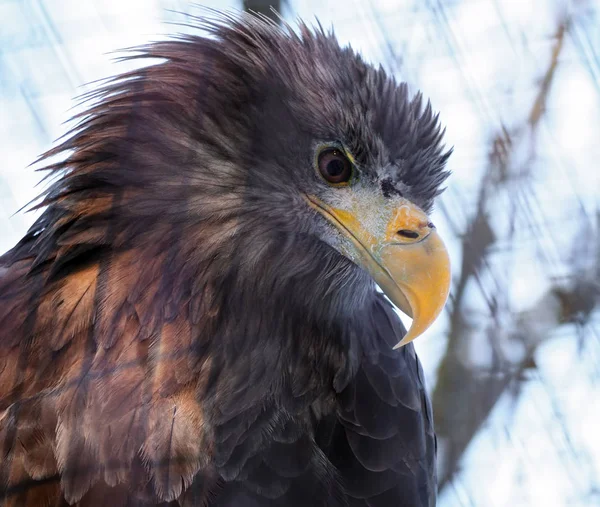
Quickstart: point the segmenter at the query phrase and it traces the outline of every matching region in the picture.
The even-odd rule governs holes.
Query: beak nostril
[[[416,232],[411,230],[402,229],[397,232],[397,234],[406,238],[411,239],[416,239],[419,237],[419,233]]]
[[[435,229],[435,225],[431,222],[428,222],[427,226],[432,229]]]

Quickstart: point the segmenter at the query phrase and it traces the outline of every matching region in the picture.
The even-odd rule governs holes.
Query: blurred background
[[[445,312],[432,329],[416,342],[432,395],[439,442],[440,507],[553,506],[600,506],[600,120],[600,4],[590,0],[223,0],[199,2],[204,6],[268,12],[271,4],[290,22],[299,17],[311,22],[316,16],[325,27],[333,26],[342,44],[349,43],[369,61],[383,64],[390,72],[430,98],[447,128],[447,144],[454,146],[448,189],[439,202],[433,219],[447,241],[453,261],[453,290]],[[133,63],[114,64],[114,50],[163,38],[165,34],[192,31],[172,23],[186,22],[185,13],[200,14],[197,7],[184,0],[0,0],[0,239],[0,253],[12,247],[36,217],[16,212],[38,194],[40,174],[27,166],[67,130],[63,123],[75,112],[73,98],[93,87],[87,83],[128,69]]]

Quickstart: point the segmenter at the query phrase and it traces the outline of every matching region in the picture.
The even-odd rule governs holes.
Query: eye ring
[[[334,186],[344,186],[348,184],[352,178],[354,170],[352,163],[341,149],[333,147],[323,149],[318,155],[317,160],[317,168],[322,178],[328,183]]]

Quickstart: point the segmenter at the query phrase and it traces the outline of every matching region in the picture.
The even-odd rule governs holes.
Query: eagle
[[[332,31],[300,21],[294,27],[242,12],[194,17],[196,31],[137,48],[123,56],[146,64],[101,82],[85,99],[85,112],[75,115],[72,129],[39,159],[51,182],[31,207],[43,211],[22,239],[0,258],[0,504],[4,506],[61,506],[348,507],[433,506],[436,501],[436,438],[423,372],[411,341],[426,330],[443,309],[450,286],[449,257],[429,214],[448,174],[444,131],[430,103],[338,41]],[[395,307],[414,319],[407,333]]]

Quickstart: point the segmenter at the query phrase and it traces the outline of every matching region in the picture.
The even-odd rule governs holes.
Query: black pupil
[[[344,161],[338,158],[337,158],[328,162],[326,169],[328,174],[332,177],[336,177],[341,175],[345,170],[346,165]]]
[[[348,159],[339,150],[334,149],[322,152],[319,158],[319,170],[324,178],[331,183],[339,184],[340,183],[346,183],[351,178],[352,172],[352,166]]]

